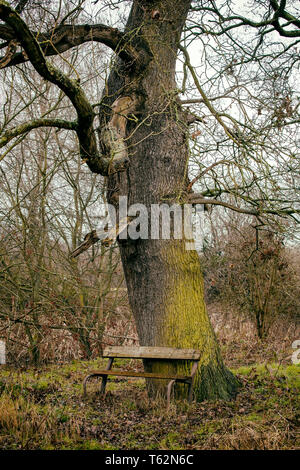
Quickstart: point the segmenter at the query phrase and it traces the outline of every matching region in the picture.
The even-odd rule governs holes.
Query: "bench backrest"
[[[165,347],[156,347],[142,346],[138,347],[130,346],[108,346],[103,351],[103,357],[135,358],[146,359],[157,359],[180,360],[199,360],[200,356],[200,351],[192,349],[185,349]]]

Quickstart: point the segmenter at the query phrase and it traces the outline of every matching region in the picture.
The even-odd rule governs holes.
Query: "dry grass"
[[[299,400],[300,383],[299,378],[299,366],[291,365],[292,342],[300,337],[299,326],[292,322],[274,324],[267,341],[259,341],[252,323],[237,317],[237,312],[226,311],[218,304],[209,305],[209,312],[220,342],[223,356],[227,365],[238,375],[243,385],[236,399],[231,402],[216,401],[199,403],[173,402],[168,412],[163,399],[151,400],[147,397],[144,381],[133,379],[114,379],[108,382],[108,392],[104,400],[97,393],[99,383],[95,381],[89,384],[87,399],[82,398],[82,377],[103,364],[101,360],[75,361],[29,369],[10,366],[0,368],[0,449],[160,449],[165,450],[182,449],[296,449],[300,447],[297,432],[300,417]],[[106,332],[107,338],[118,342],[124,331],[126,325],[122,325],[116,330],[112,322]],[[135,331],[128,322],[127,336],[135,339]],[[123,360],[118,362],[121,368],[128,368],[128,361]],[[130,366],[140,367],[139,361],[131,361]]]
[[[256,329],[252,321],[233,307],[226,307],[221,303],[217,303],[208,304],[208,311],[222,350],[223,357],[226,363],[233,367],[237,367],[245,365],[249,365],[262,362],[270,362],[274,361],[280,363],[287,364],[291,363],[291,356],[293,351],[292,346],[292,342],[300,338],[300,325],[295,318],[278,318],[273,324],[266,339],[261,341],[257,335]]]
[[[115,379],[109,382],[105,400],[98,395],[98,382],[93,382],[89,385],[87,399],[82,397],[82,378],[90,371],[100,366],[99,361],[84,362],[80,361],[61,366],[51,366],[40,370],[14,371],[8,368],[2,369],[0,377],[1,404],[0,409],[0,449],[161,449],[165,450],[180,449],[294,449],[299,448],[297,429],[300,414],[298,397],[300,388],[299,375],[299,366],[273,364],[243,367],[236,370],[243,384],[241,391],[233,402],[218,401],[188,404],[184,401],[173,401],[168,412],[162,398],[153,401],[148,398],[143,380],[132,380]],[[127,368],[127,361],[121,360],[119,365]]]

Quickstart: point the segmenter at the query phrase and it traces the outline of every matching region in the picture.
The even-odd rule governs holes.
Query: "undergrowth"
[[[98,393],[99,384],[97,380],[89,383],[87,398],[82,397],[82,380],[90,371],[103,366],[101,360],[87,362],[75,361],[69,364],[48,366],[41,369],[16,370],[8,367],[0,369],[0,449],[163,449],[299,449],[297,430],[299,423],[299,393],[300,387],[299,366],[274,363],[245,366],[233,370],[244,384],[236,399],[231,402],[217,401],[188,404],[184,401],[173,401],[167,412],[164,399],[150,400],[147,396],[143,380],[114,378],[108,382],[106,398],[101,398]],[[128,361],[123,360],[118,362],[121,368],[128,368]],[[130,367],[136,363],[131,362]]]

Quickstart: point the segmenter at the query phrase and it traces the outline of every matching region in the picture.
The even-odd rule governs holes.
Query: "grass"
[[[101,365],[101,360],[87,362],[81,361],[35,369],[17,370],[8,367],[0,369],[0,449],[76,449],[80,450],[105,449],[261,449],[299,449],[296,430],[299,423],[299,391],[300,387],[299,366],[270,363],[239,367],[233,371],[241,378],[243,386],[235,401],[229,402],[218,401],[188,404],[184,401],[172,403],[167,412],[164,399],[148,400],[143,379],[114,379],[108,382],[107,395],[103,400],[97,393],[97,381],[89,383],[87,399],[82,397],[82,378]],[[124,360],[117,365],[126,369],[128,363]]]

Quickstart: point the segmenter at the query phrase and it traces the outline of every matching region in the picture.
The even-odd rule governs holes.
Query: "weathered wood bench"
[[[140,347],[116,347],[112,346],[104,349],[102,357],[109,358],[107,366],[105,370],[94,371],[85,377],[83,383],[84,396],[86,396],[86,391],[87,381],[93,377],[102,377],[102,381],[100,393],[104,395],[108,376],[138,377],[169,380],[167,387],[167,407],[169,407],[172,388],[176,382],[185,383],[189,385],[188,396],[189,403],[192,399],[194,378],[196,373],[200,357],[200,351],[192,349],[184,349],[165,347],[150,347],[146,346]],[[137,372],[133,370],[126,371],[111,369],[115,358],[147,359],[151,360],[170,361],[176,360],[189,361],[194,361],[191,370],[190,375],[178,375],[174,374],[170,375],[146,372]]]

